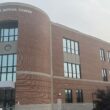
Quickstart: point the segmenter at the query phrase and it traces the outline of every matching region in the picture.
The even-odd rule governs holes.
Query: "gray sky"
[[[0,0],[0,3],[7,2],[19,2],[28,3],[38,7],[45,11],[49,16],[51,20],[51,21],[59,23],[67,26],[80,31],[99,38],[110,42],[110,0]]]

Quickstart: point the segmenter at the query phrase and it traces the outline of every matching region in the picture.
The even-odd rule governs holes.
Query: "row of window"
[[[73,97],[72,90],[70,89],[66,89],[65,92],[65,102],[68,103],[72,103],[73,101]],[[77,102],[81,103],[82,101],[83,103],[83,90],[81,89],[77,89],[76,92],[76,98]]]
[[[76,41],[71,40],[67,39],[64,38],[63,41],[63,51],[65,52],[74,54],[79,55],[79,43]]]
[[[13,27],[11,28],[1,28],[0,31],[0,42],[5,42],[6,41],[7,42],[12,41],[16,41],[18,38],[18,28],[14,27],[16,28]]]
[[[0,42],[4,42],[15,41],[18,39],[18,22],[13,20],[14,21],[10,20],[12,21],[4,21],[0,23]]]
[[[104,49],[100,49],[100,59],[101,61],[105,61],[106,60],[105,53]],[[110,51],[108,51],[107,54],[107,59],[109,63],[110,61]]]
[[[0,81],[16,81],[16,70],[17,56],[16,54],[8,54],[6,55],[0,55]]]
[[[64,77],[72,78],[79,79],[81,78],[81,69],[79,64],[75,64],[66,62],[65,64],[64,62]],[[108,73],[107,69],[103,68],[102,71],[102,80],[104,81],[108,81]]]
[[[66,77],[73,78],[80,79],[81,75],[80,65],[78,64],[68,63],[64,63],[64,76]]]
[[[0,81],[16,81],[16,70],[17,56],[14,52],[13,54],[9,54],[3,55],[1,53],[0,58]],[[4,21],[0,23],[0,42],[5,42],[16,41],[18,38],[18,22],[16,21]]]

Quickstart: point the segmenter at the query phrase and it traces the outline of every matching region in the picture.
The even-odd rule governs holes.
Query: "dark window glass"
[[[79,55],[79,43],[76,41],[71,40],[67,39],[63,39],[63,51],[65,52],[74,54]]]
[[[16,64],[17,58],[16,54],[8,54],[6,55],[0,55],[0,81],[16,81]]]
[[[64,63],[64,76],[66,77],[73,78],[80,79],[81,77],[80,65],[78,64],[68,63]]]
[[[66,89],[65,92],[65,102],[68,103],[72,103],[73,102],[72,95],[72,90],[70,89]]]
[[[76,91],[77,101],[79,103],[83,102],[83,91],[81,89],[77,89]]]
[[[5,42],[14,41],[18,39],[18,23],[15,21],[3,21],[5,22],[0,22],[0,42]]]
[[[107,69],[103,68],[102,71],[102,77],[103,81],[108,81]]]
[[[6,88],[2,89],[4,88],[1,89],[0,87],[0,108],[4,107],[2,108],[4,108],[3,110],[7,110],[8,109],[9,110],[14,110],[12,109],[10,108],[13,107],[14,104],[15,106],[15,89],[8,88],[4,89]],[[6,109],[6,106],[8,108]]]

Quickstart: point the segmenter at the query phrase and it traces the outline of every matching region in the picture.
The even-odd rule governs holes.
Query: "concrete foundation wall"
[[[58,104],[54,104],[53,108],[55,108],[52,110],[92,110],[93,106],[92,103],[84,103],[82,104],[62,104],[61,106]],[[36,105],[16,105],[15,110],[51,110],[51,104],[38,104]]]

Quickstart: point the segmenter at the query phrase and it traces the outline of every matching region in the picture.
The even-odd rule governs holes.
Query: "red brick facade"
[[[101,73],[102,69],[103,68],[107,68],[109,71],[110,67],[109,68],[110,64],[107,60],[107,58],[106,57],[106,61],[100,61],[99,49],[102,48],[106,51],[104,52],[110,51],[110,43],[108,43],[88,35],[79,32],[74,30],[58,24],[52,23],[47,15],[42,11],[41,10],[29,5],[22,4],[16,3],[7,3],[5,4],[1,4],[0,7],[1,10],[5,9],[9,10],[4,12],[0,12],[0,21],[9,20],[16,20],[18,21],[19,31],[19,37],[17,45],[17,69],[16,92],[16,102],[18,102],[21,104],[44,104],[51,103],[53,96],[53,101],[56,102],[58,98],[61,98],[65,103],[65,95],[64,90],[67,89],[72,89],[73,91],[73,102],[76,102],[76,95],[75,90],[78,89],[82,89],[84,94],[84,102],[91,102],[92,100],[92,93],[96,91],[98,89],[106,89],[110,84],[110,77],[108,73],[108,81],[106,82],[102,81]],[[74,40],[79,42],[80,52],[81,75],[81,79],[74,79],[64,78],[64,62],[63,41],[63,37],[65,37],[69,39]],[[27,10],[32,12],[33,13],[27,12],[25,11]],[[16,9],[16,11],[12,11],[11,9]],[[61,96],[57,95],[61,92]],[[24,12],[19,10],[24,10]]]

